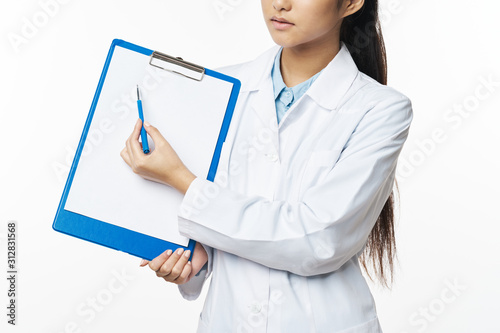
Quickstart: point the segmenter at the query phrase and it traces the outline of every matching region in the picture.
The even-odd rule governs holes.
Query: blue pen
[[[138,84],[137,87],[137,102],[139,117],[142,120],[141,136],[143,152],[147,155],[150,151],[148,145],[147,134],[144,128],[144,118],[143,113],[142,102],[140,98],[139,89]]]

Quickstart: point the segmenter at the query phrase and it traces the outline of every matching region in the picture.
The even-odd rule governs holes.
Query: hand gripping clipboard
[[[150,260],[168,249],[175,250],[180,247],[193,250],[195,243],[177,233],[177,211],[184,197],[173,188],[144,179],[133,173],[119,155],[138,117],[136,102],[136,85],[140,87],[145,119],[160,130],[189,169],[197,176],[213,181],[216,173],[223,143],[226,137],[241,85],[237,79],[186,61],[115,38],[110,48],[53,223],[53,230]]]

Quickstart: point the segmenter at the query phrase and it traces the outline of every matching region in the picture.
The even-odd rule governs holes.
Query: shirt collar
[[[302,95],[311,85],[314,81],[320,74],[322,70],[307,80],[295,86],[290,88],[286,86],[283,79],[280,68],[282,48],[281,47],[279,51],[275,57],[274,63],[271,74],[273,83],[274,91],[274,97],[276,100],[283,89],[291,90],[293,96],[297,97]]]
[[[323,108],[330,110],[336,109],[341,99],[347,92],[358,75],[359,71],[346,45],[341,41],[341,49],[331,62],[323,69],[322,73],[305,93],[307,95]],[[280,46],[276,45],[253,61],[247,64],[244,77],[242,77],[242,92],[247,91],[255,91],[263,89],[272,88],[272,79],[271,75],[272,67],[276,59],[276,54],[282,50]],[[268,84],[265,84],[267,80]]]

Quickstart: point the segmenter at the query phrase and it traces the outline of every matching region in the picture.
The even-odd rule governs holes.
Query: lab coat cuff
[[[197,177],[192,182],[188,188],[181,203],[178,213],[179,221],[183,219],[188,220],[192,220],[194,216],[200,212],[200,208],[203,203],[202,200],[202,195],[204,187],[208,185],[206,183],[212,184],[208,180],[204,180]]]
[[[213,249],[210,247],[200,243],[206,251],[208,259],[206,264],[202,267],[198,274],[192,277],[191,280],[184,284],[178,286],[179,291],[182,297],[187,300],[191,301],[197,299],[201,293],[203,286],[205,282],[209,277],[212,271],[213,264]]]
[[[198,274],[192,277],[191,280],[184,284],[178,286],[181,295],[184,299],[192,301],[198,298],[202,290],[203,286],[205,282],[209,277],[212,271],[213,249],[205,245],[200,243],[203,247],[207,253],[208,258],[207,262],[201,269]]]
[[[213,249],[210,247],[200,243],[203,247],[207,253],[208,260],[207,261],[196,275],[192,277],[189,281],[183,284],[178,285],[179,291],[184,299],[189,301],[193,301],[197,299],[200,295],[202,289],[205,282],[210,276],[212,272]]]
[[[198,224],[203,214],[206,214],[209,203],[209,197],[211,196],[214,186],[218,186],[212,182],[204,179],[196,178],[190,185],[181,203],[178,213],[178,229],[180,234],[191,239],[198,240],[199,238],[199,228]]]

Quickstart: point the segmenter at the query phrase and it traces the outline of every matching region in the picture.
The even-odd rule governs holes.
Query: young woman
[[[366,269],[366,260],[371,258],[383,283],[387,275],[386,263],[392,276],[392,261],[394,250],[392,195],[397,159],[407,137],[412,117],[411,103],[406,96],[386,86],[385,50],[377,16],[377,0],[262,0],[264,18],[273,39],[278,45],[251,62],[226,68],[222,71],[241,80],[242,88],[222,153],[217,177],[214,183],[194,177],[154,126],[143,124],[157,147],[152,153],[144,156],[139,141],[141,122],[137,123],[121,155],[134,172],[145,178],[172,186],[185,195],[179,214],[179,229],[182,234],[197,241],[192,260],[188,261],[190,253],[167,251],[148,263],[150,268],[167,281],[178,284],[182,295],[189,300],[197,298],[207,277],[212,274],[211,284],[199,322],[199,332],[381,332],[373,299],[360,268],[360,262]]]

